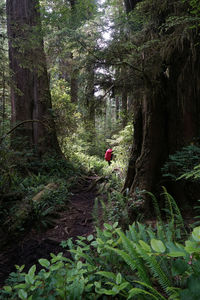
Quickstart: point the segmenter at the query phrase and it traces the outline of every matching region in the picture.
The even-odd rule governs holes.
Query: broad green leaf
[[[98,238],[96,240],[99,245],[104,245],[104,241],[103,243],[102,239]]]
[[[104,236],[108,238],[112,237],[112,233],[109,231],[104,230],[103,232]]]
[[[120,273],[118,273],[116,277],[116,283],[117,285],[121,284],[122,280],[122,277]]]
[[[154,251],[160,253],[164,253],[166,249],[166,248],[162,241],[160,240],[155,239],[151,239],[151,246]]]
[[[118,222],[116,222],[113,224],[113,228],[116,228],[118,226]]]
[[[87,238],[87,239],[89,242],[93,240],[94,238],[94,236],[93,235],[89,235]]]
[[[22,289],[21,288],[18,292],[18,294],[19,298],[23,300],[28,298],[26,297],[28,296],[26,291],[25,291]]]
[[[104,223],[104,226],[106,229],[111,231],[112,230],[112,226],[110,224],[106,223]]]
[[[194,228],[192,234],[193,239],[198,242],[200,242],[200,226],[197,226],[199,227]]]
[[[39,263],[44,267],[47,268],[50,266],[50,262],[46,259],[39,259]]]
[[[198,248],[198,246],[196,242],[193,242],[188,240],[188,241],[185,242],[185,250],[189,253],[191,254],[194,253],[200,252],[200,248]]]
[[[186,256],[186,253],[185,252],[177,251],[173,251],[167,254],[167,255],[171,257],[181,257]]]
[[[26,274],[25,279],[26,283],[33,284],[35,280],[34,278],[35,276],[36,267],[34,264],[29,270],[27,276]]]
[[[64,263],[60,262],[56,264],[51,266],[50,269],[51,271],[55,271],[59,269],[64,265],[62,264]]]
[[[27,285],[25,284],[27,283],[20,283],[22,284],[18,284],[13,287],[16,289],[25,289]]]
[[[34,274],[35,276],[36,266],[37,265],[34,265],[29,269],[28,274],[33,276]]]
[[[12,290],[11,286],[4,286],[3,288],[6,292],[10,293]]]

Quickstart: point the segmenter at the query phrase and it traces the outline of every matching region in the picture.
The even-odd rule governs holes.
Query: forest
[[[200,87],[200,0],[0,0],[0,299],[57,300],[133,299],[140,300],[200,300]]]

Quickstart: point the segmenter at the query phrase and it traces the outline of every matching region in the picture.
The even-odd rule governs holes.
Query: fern
[[[139,233],[138,231],[139,239],[140,239],[146,242],[147,240],[146,226],[138,222],[137,223],[138,229]]]
[[[143,282],[139,281],[133,281],[145,287],[150,290],[153,294],[154,296],[158,296],[160,298],[156,298],[160,300],[165,300],[167,299],[163,296],[155,289],[151,286]]]
[[[156,236],[155,233],[152,229],[151,227],[150,227],[146,229],[148,236],[149,234],[150,239],[154,239],[155,238],[156,240]]]
[[[181,214],[180,210],[176,202],[173,197],[169,194],[164,186],[162,187],[164,192],[165,193],[163,193],[168,204],[170,209],[173,227],[174,227],[175,223],[176,223],[177,226],[183,230],[184,230],[184,233],[187,234],[184,223],[183,218]]]
[[[137,271],[138,269],[138,274],[141,279],[142,280],[147,283],[150,284],[150,281],[148,273],[145,266],[144,266],[143,262],[139,256],[135,248],[135,244],[127,238],[123,232],[119,229],[116,230],[116,231],[120,237],[122,242],[122,244],[124,248],[128,253],[129,257],[134,259],[135,260],[137,264],[136,265]]]
[[[157,238],[163,241],[165,240],[167,236],[166,231],[166,226],[157,222],[157,227],[156,225],[157,231]]]
[[[158,282],[164,290],[166,292],[167,292],[167,288],[172,285],[172,284],[169,279],[163,271],[160,265],[154,256],[148,254],[141,246],[137,245],[136,249],[139,255],[142,257],[149,267],[154,276],[157,280]]]
[[[127,253],[123,250],[118,249],[108,246],[106,248],[118,254],[127,264],[131,269],[133,271],[138,271],[138,276],[140,279],[141,280],[151,285],[149,277],[144,266],[143,262],[139,257],[137,253],[135,253],[135,257],[133,259],[130,254]]]
[[[160,210],[157,199],[154,195],[154,194],[150,192],[146,192],[147,194],[151,196],[152,201],[155,211],[157,219],[162,223],[161,211]]]
[[[135,228],[135,222],[131,225],[129,225],[129,231],[126,232],[129,239],[133,241],[133,242],[137,242],[139,241],[139,237],[137,232]]]
[[[129,295],[128,299],[130,299],[137,295],[139,295],[139,294],[151,296],[151,299],[160,300],[159,298],[158,298],[154,295],[140,288],[134,288],[129,291]]]
[[[118,249],[108,246],[106,246],[106,249],[108,249],[118,254],[127,264],[128,265],[129,265],[132,271],[138,270],[137,269],[138,265],[137,264],[137,260],[134,259],[128,254],[123,250]]]

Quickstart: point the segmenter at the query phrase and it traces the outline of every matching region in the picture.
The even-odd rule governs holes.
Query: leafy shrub
[[[131,224],[125,234],[116,224],[111,225],[109,224],[104,224],[104,230],[97,229],[97,238],[92,235],[86,237],[79,237],[74,245],[71,240],[62,243],[63,247],[68,246],[72,255],[72,259],[65,258],[61,252],[57,255],[51,254],[51,260],[44,259],[40,259],[39,262],[43,269],[37,274],[35,265],[31,267],[27,274],[23,272],[23,267],[17,267],[17,273],[12,273],[6,285],[1,292],[1,299],[37,299],[41,298],[56,299],[96,299],[102,296],[106,299],[110,298],[146,300],[150,299],[165,300],[163,299],[183,300],[188,299],[193,300],[198,299],[199,291],[198,281],[200,277],[200,252],[199,248],[200,238],[200,227],[194,228],[190,237],[186,240],[184,244],[174,240],[174,235],[169,232],[167,224],[165,225],[157,224],[157,229],[138,223]]]

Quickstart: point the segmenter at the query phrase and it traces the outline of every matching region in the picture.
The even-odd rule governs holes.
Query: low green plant
[[[62,243],[63,247],[68,247],[73,259],[65,258],[61,252],[57,255],[51,254],[51,260],[43,259],[38,260],[43,269],[36,274],[36,265],[32,266],[27,273],[23,272],[23,267],[17,267],[17,273],[13,273],[1,292],[1,299],[37,299],[41,298],[56,299],[97,299],[103,297],[108,300],[109,298],[147,300],[151,299],[162,300],[166,299],[181,300],[189,299],[194,300],[198,299],[199,285],[197,285],[200,275],[200,249],[199,245],[200,241],[200,227],[194,228],[190,237],[186,240],[184,244],[173,240],[172,236],[166,237],[166,227],[161,227],[160,230],[138,223],[129,226],[129,228],[125,233],[119,228],[117,223],[111,224],[106,223],[103,230],[97,229],[97,234],[96,239],[92,234],[87,237],[78,237],[75,245],[71,239]],[[165,234],[161,233],[165,230]]]

